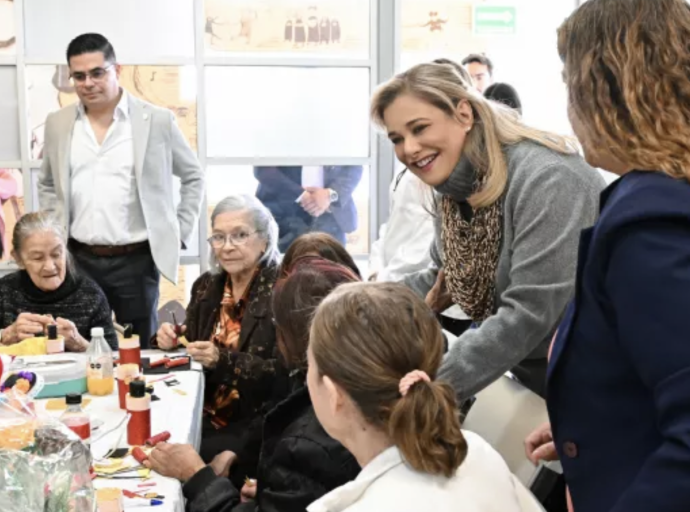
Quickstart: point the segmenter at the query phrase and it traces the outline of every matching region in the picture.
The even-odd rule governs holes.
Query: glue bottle
[[[90,421],[89,415],[81,408],[82,398],[81,394],[75,393],[66,395],[67,410],[60,416],[60,421],[81,438],[85,444],[90,445],[91,432]]]
[[[126,407],[131,416],[127,426],[128,444],[132,446],[143,446],[151,436],[151,396],[146,393],[146,382],[139,380],[135,380],[130,383],[129,390],[126,399]]]
[[[64,336],[58,336],[57,324],[51,324],[47,326],[48,337],[46,343],[46,350],[47,354],[56,354],[64,352]]]
[[[119,341],[119,356],[120,364],[137,364],[141,370],[141,349],[139,336],[132,334],[132,325],[125,325],[123,337]]]

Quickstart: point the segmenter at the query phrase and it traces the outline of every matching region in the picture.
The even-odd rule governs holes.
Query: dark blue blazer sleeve
[[[350,200],[353,193],[361,180],[363,172],[362,166],[337,166],[329,169],[329,173],[325,182],[326,187],[335,190],[339,196],[339,202],[344,203]]]
[[[303,191],[302,187],[287,177],[282,171],[282,167],[270,166],[266,166],[260,167],[258,166],[254,168],[254,175],[259,183],[260,193],[256,195],[262,200],[261,193],[270,196],[288,197],[290,201],[295,201]]]
[[[657,424],[664,441],[648,459],[634,481],[610,512],[685,511],[690,503],[690,226],[686,219],[668,217],[650,221],[642,221],[628,226],[612,240],[612,250],[606,278],[606,288],[612,303],[619,334],[621,356],[628,359],[654,400]]]

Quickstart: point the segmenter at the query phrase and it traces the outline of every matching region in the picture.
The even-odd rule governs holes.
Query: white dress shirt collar
[[[121,96],[119,101],[116,107],[113,115],[115,120],[128,120],[130,116],[129,105],[129,93],[124,89],[120,87]],[[77,105],[77,118],[81,118],[86,115],[86,111],[85,107],[81,101]]]

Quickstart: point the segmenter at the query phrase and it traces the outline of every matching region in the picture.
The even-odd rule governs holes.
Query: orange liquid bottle
[[[87,378],[87,389],[90,394],[96,396],[103,396],[112,394],[114,390],[114,379],[113,356],[112,350],[105,340],[103,328],[96,327],[91,330],[92,339],[87,353],[88,357]]]

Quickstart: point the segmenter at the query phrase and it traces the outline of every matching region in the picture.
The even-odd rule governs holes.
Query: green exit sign
[[[515,34],[516,30],[516,7],[512,6],[480,5],[475,5],[474,10],[474,33],[478,35],[507,34]]]

